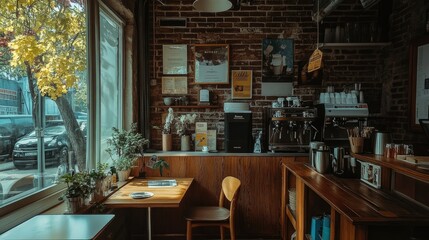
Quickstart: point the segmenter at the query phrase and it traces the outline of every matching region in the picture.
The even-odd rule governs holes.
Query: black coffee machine
[[[234,102],[229,102],[224,105],[225,116],[224,121],[224,134],[225,138],[224,142],[225,152],[248,153],[253,152],[252,124],[252,114],[249,108],[248,103]]]

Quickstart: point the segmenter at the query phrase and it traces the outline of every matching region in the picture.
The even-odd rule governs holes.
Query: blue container
[[[330,238],[330,215],[325,215],[323,218],[323,225],[322,236],[322,240],[329,240]]]
[[[311,226],[311,236],[312,240],[321,240],[323,224],[323,221],[322,216],[314,216],[316,217],[312,217]]]

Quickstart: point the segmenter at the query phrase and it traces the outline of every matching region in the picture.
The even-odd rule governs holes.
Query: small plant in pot
[[[66,190],[64,194],[65,199],[67,202],[67,211],[70,213],[75,213],[84,205],[85,199],[89,198],[93,191],[94,187],[92,183],[90,175],[86,172],[80,172],[76,173],[72,171],[61,176],[61,181],[65,183],[67,186]]]
[[[148,144],[149,140],[145,139],[141,134],[137,132],[137,127],[135,123],[133,123],[130,130],[120,130],[114,127],[112,129],[112,136],[107,141],[108,147],[106,150],[109,154],[118,173],[119,181],[125,181],[128,177],[131,169],[135,164],[138,154],[142,155],[144,146]]]
[[[108,167],[108,163],[104,163],[98,162],[97,167],[97,168],[92,170],[89,174],[93,184],[94,184],[94,196],[93,200],[97,202],[102,200],[104,196],[104,193],[107,188],[107,184],[106,179],[107,175],[106,171]]]
[[[162,177],[163,175],[163,169],[169,169],[169,163],[163,159],[159,158],[157,155],[153,155],[150,159],[148,164],[148,168],[149,167],[153,169],[159,169],[160,176]]]

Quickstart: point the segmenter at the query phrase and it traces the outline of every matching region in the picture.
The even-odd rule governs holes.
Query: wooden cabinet
[[[162,156],[162,158],[170,164],[170,168],[165,170],[163,175],[167,177],[194,177],[194,182],[188,191],[184,201],[178,209],[153,209],[152,216],[153,236],[184,236],[186,228],[186,222],[183,217],[183,212],[186,207],[192,206],[217,205],[218,201],[222,178],[230,175],[239,178],[242,184],[240,189],[236,215],[236,230],[238,238],[280,238],[280,226],[279,221],[281,204],[280,200],[281,192],[281,164],[298,161],[308,161],[308,157],[280,156],[276,154],[249,154],[226,156],[219,154],[209,154],[205,156],[182,156]],[[129,226],[132,236],[145,236],[145,210],[134,209],[129,212],[128,219],[131,219]],[[219,228],[202,228],[196,230],[198,235],[205,239],[212,239],[219,238]],[[159,171],[146,168],[147,176],[159,177]],[[150,156],[145,157],[146,162]]]
[[[320,174],[305,164],[299,163],[282,164],[282,184],[284,188],[282,194],[282,219],[282,239],[287,240],[296,231],[297,240],[310,239],[306,236],[310,233],[311,223],[311,217],[330,213],[330,240],[344,240],[407,239],[426,239],[429,228],[429,210],[425,208],[383,190],[373,188],[357,179],[351,179],[339,178],[329,174]],[[287,192],[292,188],[296,188],[296,213],[293,214],[288,206],[290,204]],[[423,238],[419,232],[426,232]]]

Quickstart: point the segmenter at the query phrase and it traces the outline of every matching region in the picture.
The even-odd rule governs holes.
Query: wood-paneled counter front
[[[169,169],[164,170],[163,176],[182,178],[186,177],[193,178],[194,182],[189,189],[181,207],[176,209],[152,209],[152,233],[155,238],[165,237],[183,239],[186,231],[186,222],[183,217],[183,212],[186,207],[192,206],[217,205],[221,186],[222,179],[227,176],[234,176],[240,179],[242,184],[239,194],[236,219],[236,229],[238,238],[245,237],[270,237],[279,238],[280,234],[281,184],[281,164],[298,161],[307,163],[308,159],[307,154],[295,154],[301,156],[295,156],[291,154],[230,154],[226,153],[216,154],[197,154],[164,153],[157,155],[171,164]],[[129,231],[133,237],[144,237],[146,233],[145,223],[146,215],[145,210],[133,209],[129,211]],[[219,228],[201,228],[195,230],[195,236],[205,238],[219,238]],[[147,176],[155,177],[160,176],[158,170],[148,169],[146,166],[145,170]],[[144,159],[146,163],[151,155],[146,153]]]
[[[293,231],[297,231],[297,240],[304,240],[310,232],[312,217],[330,213],[331,219],[330,240],[344,240],[413,239],[426,239],[429,228],[429,210],[411,202],[400,198],[385,191],[371,187],[357,179],[351,179],[339,178],[330,174],[320,174],[306,164],[298,163],[290,163],[282,166],[285,184],[288,189],[296,188],[296,214],[291,214],[289,208],[285,209],[287,214],[283,226],[288,230],[284,232],[283,239],[289,239]],[[426,234],[422,237],[422,232]]]

